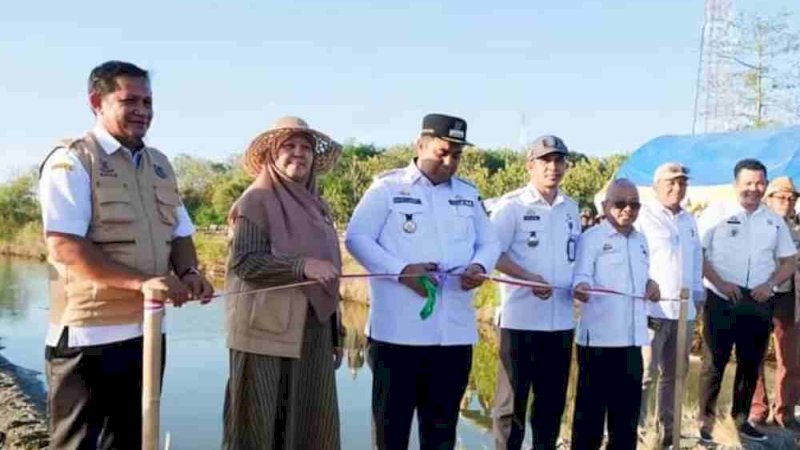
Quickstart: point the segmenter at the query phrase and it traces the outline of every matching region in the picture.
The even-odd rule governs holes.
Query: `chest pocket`
[[[155,193],[159,216],[162,222],[170,226],[174,225],[177,221],[178,208],[181,204],[180,195],[171,187],[163,186],[156,186]]]
[[[100,187],[94,192],[97,198],[98,208],[97,214],[100,222],[106,224],[121,224],[133,222],[136,218],[130,194],[123,186],[115,186],[113,187]]]
[[[455,211],[450,221],[451,227],[449,235],[456,240],[471,240],[475,238],[475,220],[476,220],[474,208],[469,206],[458,206],[453,208]]]
[[[628,265],[623,252],[619,250],[608,252],[603,252],[597,257],[597,261],[594,268],[595,278],[600,286],[611,288],[619,287],[620,281],[630,277],[628,270]]]

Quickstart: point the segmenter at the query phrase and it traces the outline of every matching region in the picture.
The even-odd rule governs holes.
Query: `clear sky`
[[[631,151],[656,135],[690,133],[703,4],[701,0],[511,1],[250,1],[143,1],[133,2],[57,1],[10,1],[3,4],[0,25],[0,179],[38,163],[57,139],[81,135],[94,122],[86,99],[86,79],[92,67],[108,59],[126,59],[151,70],[156,112],[148,142],[170,155],[185,153],[220,160],[245,148],[251,139],[283,114],[299,115],[338,140],[354,139],[383,146],[411,142],[418,132],[422,115],[431,111],[460,115],[468,121],[470,141],[484,147],[519,147],[523,112],[528,139],[547,132],[561,136],[572,149],[591,154]],[[737,10],[777,11],[780,7],[797,9],[796,0],[739,0]]]

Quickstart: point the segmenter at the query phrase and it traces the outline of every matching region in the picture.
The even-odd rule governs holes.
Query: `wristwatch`
[[[187,275],[189,274],[202,275],[202,273],[196,268],[197,267],[191,266],[186,269],[180,274],[179,279],[181,279]]]

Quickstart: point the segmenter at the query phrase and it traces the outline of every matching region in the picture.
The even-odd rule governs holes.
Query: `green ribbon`
[[[436,301],[436,287],[428,276],[424,276],[417,279],[417,282],[425,289],[426,293],[426,301],[424,305],[419,314],[422,320],[425,320],[431,316],[433,312]]]

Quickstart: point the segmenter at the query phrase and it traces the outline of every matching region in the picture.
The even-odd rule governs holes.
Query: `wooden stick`
[[[151,291],[145,293],[143,333],[144,337],[143,360],[142,419],[142,450],[158,450],[159,446],[160,405],[162,354],[162,323],[164,315],[164,292]]]
[[[680,445],[682,418],[682,407],[684,395],[684,373],[686,370],[686,357],[688,306],[688,301],[692,300],[690,290],[682,287],[680,295],[681,300],[680,304],[677,341],[675,380],[675,392],[673,412],[673,448],[679,449]]]

